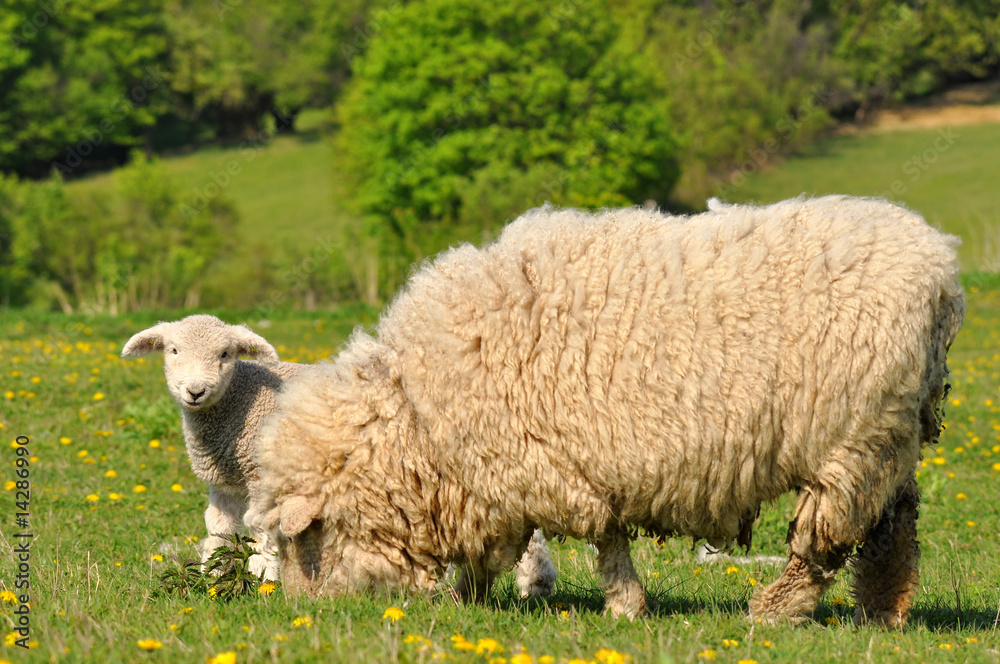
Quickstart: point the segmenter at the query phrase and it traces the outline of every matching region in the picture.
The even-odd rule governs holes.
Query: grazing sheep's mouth
[[[183,400],[183,405],[188,408],[192,410],[198,409],[204,405],[204,400],[199,401]]]

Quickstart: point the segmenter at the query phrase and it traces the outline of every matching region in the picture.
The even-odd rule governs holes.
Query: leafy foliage
[[[254,539],[237,534],[223,538],[232,541],[232,545],[219,546],[203,564],[198,561],[180,561],[160,574],[160,581],[165,592],[183,597],[191,595],[207,595],[215,599],[226,601],[255,594],[263,581],[263,575],[256,576],[249,571],[249,559],[255,553],[252,547]]]
[[[361,58],[340,109],[343,128],[340,141],[348,172],[356,176],[357,206],[372,219],[371,233],[379,235],[382,223],[389,222],[392,234],[379,236],[412,259],[455,238],[456,227],[466,234],[490,230],[525,208],[543,202],[591,207],[637,203],[649,198],[665,199],[678,175],[673,133],[666,119],[664,96],[635,56],[619,48],[617,24],[608,6],[599,0],[587,0],[567,9],[521,0],[490,6],[475,0],[423,0],[402,7]]]

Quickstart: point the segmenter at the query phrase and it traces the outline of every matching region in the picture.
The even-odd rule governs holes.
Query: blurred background
[[[238,311],[258,321],[277,312],[385,303],[416,262],[459,241],[483,242],[525,209],[545,203],[587,207],[646,205],[677,213],[701,210],[710,195],[738,203],[835,192],[885,196],[908,204],[944,230],[963,235],[962,271],[983,281],[1000,269],[1000,0],[779,0],[758,2],[631,0],[269,0],[90,0],[0,0],[0,308],[105,314],[209,308]]]

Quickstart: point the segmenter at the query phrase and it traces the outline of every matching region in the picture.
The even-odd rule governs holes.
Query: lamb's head
[[[138,357],[161,349],[164,353],[164,365],[168,389],[182,407],[191,411],[205,409],[217,403],[229,387],[239,356],[244,355],[270,362],[278,362],[277,352],[267,341],[244,326],[229,325],[211,315],[193,315],[175,322],[161,323],[136,334],[127,342],[120,354],[124,357]]]

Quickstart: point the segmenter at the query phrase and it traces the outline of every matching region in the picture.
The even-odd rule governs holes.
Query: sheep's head
[[[273,362],[278,362],[277,352],[267,341],[244,326],[228,325],[214,316],[194,315],[175,322],[161,323],[136,334],[126,344],[120,354],[124,357],[138,357],[161,349],[164,353],[164,364],[168,390],[183,408],[194,411],[212,406],[224,395],[230,384],[238,358],[242,355]]]

